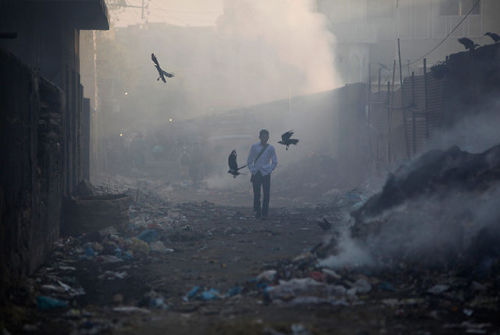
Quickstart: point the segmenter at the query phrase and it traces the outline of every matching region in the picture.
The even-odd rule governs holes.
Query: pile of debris
[[[390,176],[381,192],[373,196],[361,207],[352,213],[355,222],[351,230],[352,236],[368,249],[368,252],[382,263],[397,262],[402,259],[430,265],[447,266],[455,264],[478,264],[491,258],[498,259],[500,255],[500,229],[498,225],[500,214],[497,204],[500,193],[500,145],[478,154],[471,154],[454,147],[446,151],[436,150],[428,152],[416,160],[402,167]]]

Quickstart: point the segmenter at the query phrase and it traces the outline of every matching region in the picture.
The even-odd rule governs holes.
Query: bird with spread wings
[[[488,36],[496,43],[500,41],[500,35],[497,34],[493,32],[488,32],[483,35]]]
[[[281,135],[282,140],[278,142],[278,143],[286,146],[286,150],[288,150],[289,146],[293,144],[294,145],[295,145],[300,141],[297,139],[292,139],[291,136],[295,133],[292,131],[287,131],[287,132]]]
[[[165,84],[166,82],[166,78],[164,77],[171,78],[175,76],[173,73],[169,73],[163,70],[160,65],[154,53],[152,53],[151,56],[152,62],[153,60],[154,65],[158,72],[159,76],[157,79],[158,82],[161,79]]]

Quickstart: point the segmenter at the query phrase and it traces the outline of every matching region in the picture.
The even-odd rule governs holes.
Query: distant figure
[[[486,35],[484,36],[488,36],[496,43],[500,41],[500,35],[497,34],[492,32],[488,32],[484,34]]]
[[[247,165],[241,166],[243,167],[238,167],[237,161],[237,157],[236,150],[233,150],[230,154],[228,158],[229,171],[227,172],[230,173],[235,179],[239,174],[240,176],[239,170],[247,166]]]
[[[158,82],[161,79],[165,84],[166,82],[165,76],[166,77],[170,78],[174,77],[174,74],[169,73],[165,71],[161,68],[157,59],[153,52],[151,55],[151,57],[153,62],[159,74],[159,76],[157,79]]]
[[[460,43],[465,47],[465,49],[472,51],[477,47],[480,45],[476,44],[471,40],[467,38],[463,37],[464,38],[459,38],[458,41]]]
[[[251,181],[253,185],[255,217],[265,219],[268,215],[270,196],[271,173],[276,167],[278,163],[275,148],[271,145],[267,143],[269,139],[269,131],[265,129],[262,129],[259,134],[260,142],[252,145],[248,156],[247,163],[248,168],[252,174]],[[263,199],[262,208],[260,198],[261,186],[263,190]]]
[[[300,141],[297,139],[291,139],[291,137],[294,133],[293,131],[289,131],[281,135],[282,140],[278,142],[278,143],[286,146],[286,150],[288,150],[290,144],[291,145],[295,145]]]

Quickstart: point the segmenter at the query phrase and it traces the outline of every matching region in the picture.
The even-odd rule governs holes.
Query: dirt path
[[[165,204],[152,202],[138,203],[131,211],[131,225],[126,233],[93,234],[61,241],[52,258],[15,296],[19,312],[8,326],[15,333],[48,334],[289,334],[441,334],[489,333],[499,326],[496,316],[498,311],[498,283],[487,278],[473,282],[448,273],[412,269],[402,265],[397,269],[375,271],[368,269],[339,269],[332,273],[316,265],[319,257],[331,252],[316,247],[329,234],[318,225],[318,219],[325,217],[333,224],[332,232],[342,223],[340,208],[332,205],[303,208],[273,208],[267,221],[255,220],[249,207],[229,207],[206,202]],[[58,298],[70,304],[64,308],[36,308],[35,298],[41,295]],[[277,279],[292,282],[297,280],[307,284],[305,289],[272,295],[283,283]],[[277,270],[276,274],[267,279],[255,279],[266,270]],[[160,242],[164,249],[155,251],[152,246]],[[429,293],[429,289],[438,284],[437,293]],[[188,297],[188,292],[199,286],[197,292]]]

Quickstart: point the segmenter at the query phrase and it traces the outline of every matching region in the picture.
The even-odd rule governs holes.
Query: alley
[[[18,288],[14,299],[24,305],[11,329],[36,334],[98,333],[131,334],[295,334],[372,334],[381,333],[420,334],[437,332],[441,334],[487,333],[498,326],[497,314],[498,284],[491,277],[463,275],[458,268],[448,270],[425,268],[416,269],[412,263],[400,263],[397,267],[385,268],[353,264],[331,268],[320,260],[330,254],[339,252],[340,235],[348,223],[348,212],[357,206],[363,195],[358,191],[350,191],[330,198],[327,204],[306,208],[275,208],[267,221],[253,219],[251,208],[221,206],[207,201],[171,203],[144,189],[130,208],[130,225],[120,232],[111,226],[98,232],[60,239],[49,262]],[[333,224],[331,228],[323,226],[324,219]],[[41,301],[47,295],[57,300]],[[58,306],[56,302],[67,302],[66,306]]]
[[[500,0],[0,0],[0,335],[29,334],[93,335],[106,334],[376,335],[500,334],[500,19]]]

